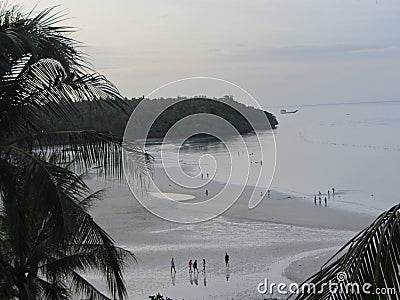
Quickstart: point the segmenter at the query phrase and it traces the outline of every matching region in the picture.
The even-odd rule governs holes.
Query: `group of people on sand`
[[[326,207],[328,204],[328,199],[330,199],[331,193],[331,192],[329,189],[327,192],[327,196],[324,197],[324,203]],[[322,201],[322,194],[319,190],[318,197],[319,205],[321,205]],[[316,207],[317,203],[317,195],[315,195],[314,198],[314,204]],[[335,188],[332,188],[332,195],[334,198],[335,194]]]
[[[201,179],[204,179],[204,175],[205,174],[201,173]],[[209,178],[209,174],[207,171],[206,176],[208,178]]]
[[[198,265],[197,260],[192,261],[192,259],[190,259],[188,264],[189,266],[189,273],[197,273],[195,272],[199,273],[198,269]],[[206,271],[206,261],[203,257],[203,262],[202,260],[203,266],[203,270],[202,270],[204,274]]]
[[[206,197],[208,197],[209,193],[208,189],[206,189],[205,192]],[[204,175],[202,172],[201,174],[201,178],[203,181],[204,177]],[[207,171],[206,176],[208,178],[209,178],[209,174]]]
[[[267,193],[267,197],[270,198],[271,194],[270,190],[268,188]],[[263,191],[261,191],[260,196],[263,197],[264,195]]]
[[[188,264],[189,268],[189,274],[194,273],[194,275],[197,271],[197,275],[199,272],[197,259],[194,260],[190,259]],[[171,268],[171,274],[174,273],[176,273],[175,262],[173,257],[171,260],[170,266]],[[228,268],[229,266],[229,259],[230,259],[228,254],[226,251],[224,259],[226,267]],[[202,272],[205,273],[206,273],[206,262],[205,258],[203,258],[202,263],[203,269],[202,267]]]

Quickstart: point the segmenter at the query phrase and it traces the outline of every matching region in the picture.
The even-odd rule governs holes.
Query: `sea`
[[[400,102],[377,102],[373,103],[347,103],[327,105],[299,105],[295,107],[264,107],[277,116],[280,125],[274,130],[217,140],[206,138],[148,143],[145,150],[154,157],[155,166],[173,170],[180,169],[187,175],[184,179],[181,174],[175,179],[184,181],[182,185],[190,185],[191,180],[203,177],[222,182],[252,185],[265,192],[269,189],[296,196],[296,200],[312,202],[315,195],[325,195],[335,189],[335,200],[328,206],[377,216],[399,202],[400,176]],[[207,222],[192,224],[178,224],[165,221],[152,215],[133,202],[132,196],[127,188],[110,188],[107,200],[102,202],[93,216],[111,235],[119,245],[134,252],[139,260],[127,268],[124,273],[130,299],[147,299],[158,292],[175,299],[286,299],[287,295],[277,293],[262,295],[257,290],[258,284],[266,278],[272,282],[292,282],[283,274],[287,267],[293,263],[301,270],[322,265],[326,260],[322,257],[312,263],[296,263],[300,259],[325,253],[329,257],[358,232],[318,228],[310,228],[257,221],[228,218],[223,215]],[[187,262],[191,259],[198,259],[200,263],[204,257],[207,261],[207,272],[195,276],[187,272]],[[97,274],[89,277],[102,290],[106,289]],[[226,269],[223,260],[226,251],[231,257],[231,267]],[[174,257],[178,273],[171,274],[169,262]],[[299,111],[293,114],[279,114],[282,108]]]
[[[350,103],[315,105],[300,105],[293,107],[285,107],[288,111],[298,109],[298,113],[288,114],[280,114],[281,107],[264,108],[276,115],[279,122],[278,128],[274,130],[223,139],[198,138],[181,141],[166,141],[148,144],[146,150],[155,157],[156,166],[173,167],[179,165],[190,176],[196,177],[208,175],[218,181],[240,184],[244,183],[311,199],[320,192],[324,195],[331,194],[335,189],[336,205],[344,209],[376,215],[399,202],[400,164],[400,102],[369,102],[367,103]]]

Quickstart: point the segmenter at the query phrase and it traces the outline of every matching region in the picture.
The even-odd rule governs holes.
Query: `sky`
[[[64,23],[77,27],[74,37],[84,43],[86,52],[91,56],[91,62],[95,70],[103,74],[118,87],[122,95],[130,98],[144,95],[169,82],[193,76],[211,76],[229,81],[248,91],[264,107],[297,105],[400,100],[400,6],[398,0],[205,0],[198,1],[186,0],[150,0],[142,1],[122,0],[106,1],[84,0],[25,0],[9,2],[21,5],[29,10],[37,4],[37,10],[60,4],[57,9],[67,13],[69,18]]]

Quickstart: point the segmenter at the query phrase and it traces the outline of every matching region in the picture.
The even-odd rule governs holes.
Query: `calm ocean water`
[[[300,106],[297,114],[280,115],[278,109],[266,109],[275,113],[280,123],[279,128],[273,132],[265,132],[258,135],[248,135],[244,137],[245,149],[241,138],[231,138],[224,143],[205,139],[187,142],[182,145],[173,142],[163,143],[163,157],[161,157],[160,145],[151,145],[146,149],[156,157],[156,163],[166,167],[179,165],[188,173],[193,176],[209,173],[216,180],[224,182],[238,183],[243,181],[243,177],[249,172],[247,184],[256,185],[267,189],[272,179],[271,188],[310,199],[320,191],[324,194],[330,189],[336,188],[335,205],[341,208],[376,214],[399,202],[398,191],[400,180],[400,141],[397,137],[400,130],[400,102],[385,102],[381,103],[370,103]],[[231,172],[232,161],[240,166],[241,172]],[[273,173],[276,155],[276,167]],[[276,143],[276,153],[275,151],[274,138]],[[258,145],[258,138],[262,146]],[[256,178],[261,174],[260,179]]]

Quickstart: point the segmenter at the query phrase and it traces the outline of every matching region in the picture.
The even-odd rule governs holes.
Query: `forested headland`
[[[189,116],[203,113],[215,115],[224,119],[236,128],[240,134],[246,134],[258,129],[275,129],[278,124],[276,117],[271,113],[264,110],[265,118],[255,118],[256,122],[249,123],[245,116],[259,116],[262,111],[238,102],[231,96],[225,96],[219,99],[213,98],[199,97],[187,98],[183,97],[150,99],[144,98],[134,98],[121,100],[119,107],[124,107],[124,111],[108,107],[105,110],[100,103],[82,102],[75,102],[75,108],[78,113],[76,122],[67,122],[61,119],[57,120],[44,120],[43,127],[50,131],[69,130],[93,130],[103,132],[108,132],[118,137],[122,137],[127,123],[131,114],[143,100],[145,103],[146,110],[141,110],[140,119],[147,120],[153,111],[163,111],[154,122],[146,138],[163,138],[167,132],[175,123],[184,118]],[[205,123],[201,124],[193,124],[205,132],[210,127],[214,125]],[[141,122],[135,123],[135,130],[141,130]],[[168,107],[167,109],[161,110],[161,107]]]

